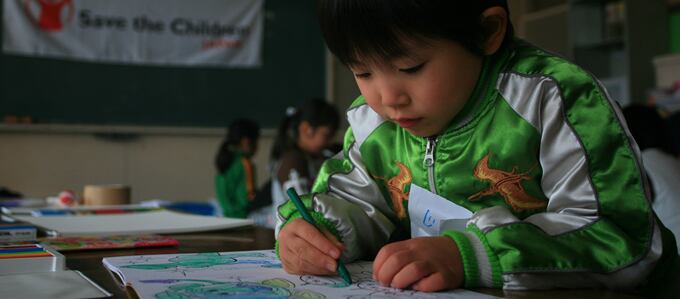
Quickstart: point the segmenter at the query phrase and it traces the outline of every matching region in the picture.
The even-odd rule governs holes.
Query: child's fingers
[[[337,239],[335,235],[332,234],[332,233],[325,229],[323,229],[322,232],[326,238],[332,242],[341,252],[345,250],[344,244],[343,244]]]
[[[309,243],[309,244],[325,254],[335,259],[339,258],[341,253],[340,249],[330,240],[314,226],[306,222],[299,222],[296,228],[295,234]]]
[[[336,261],[319,250],[301,238],[296,238],[298,239],[292,242],[289,241],[289,245],[284,248],[280,255],[285,267],[288,272],[299,274],[328,275],[333,274],[337,266]]]
[[[400,251],[403,243],[401,242],[397,242],[388,244],[381,248],[376,256],[374,260],[373,269],[373,279],[377,280],[377,273],[379,273],[384,263],[390,256],[396,252]]]
[[[394,253],[389,256],[383,263],[377,272],[374,272],[375,278],[379,281],[381,285],[389,286],[393,286],[393,278],[400,270],[413,261],[413,253],[409,251],[405,250],[401,250]]]
[[[300,274],[306,274],[327,275],[335,273],[337,265],[336,259],[340,254],[340,249],[336,247],[334,243],[326,238],[317,228],[302,219],[297,219],[286,225],[279,234],[279,254],[283,263],[285,270],[291,273]]]
[[[408,264],[397,272],[392,279],[390,286],[396,288],[404,289],[418,282],[422,279],[431,275],[435,270],[430,263],[422,261],[415,261]]]
[[[435,292],[441,290],[450,288],[448,281],[452,279],[447,279],[445,275],[441,272],[436,272],[431,275],[425,277],[413,285],[413,289],[420,291],[427,292]]]

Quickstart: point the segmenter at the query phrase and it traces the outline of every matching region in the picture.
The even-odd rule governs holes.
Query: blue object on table
[[[162,206],[167,209],[188,213],[209,216],[215,216],[215,209],[213,205],[209,203],[191,202],[178,202],[174,203],[163,205]]]
[[[292,188],[287,189],[287,193],[299,212],[302,216],[304,220],[313,225],[316,226],[316,222],[307,211],[294,188],[290,187]],[[352,284],[352,280],[350,275],[343,262],[339,258],[337,261],[337,270],[340,275],[347,284]]]

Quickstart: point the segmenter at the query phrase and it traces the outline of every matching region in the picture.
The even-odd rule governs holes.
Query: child
[[[308,193],[324,159],[322,154],[330,142],[339,124],[339,116],[334,106],[319,98],[306,101],[298,108],[290,108],[285,119],[281,124],[272,151],[272,200],[275,207],[285,202],[287,198],[284,191],[293,186],[301,194]]]
[[[245,119],[238,119],[231,123],[228,130],[227,135],[220,148],[216,157],[215,164],[218,172],[215,178],[215,182],[216,192],[219,204],[225,217],[240,218],[246,218],[249,211],[248,205],[255,196],[255,179],[254,168],[250,160],[256,151],[259,135],[259,126],[251,120]]]
[[[343,152],[325,163],[310,195],[302,197],[322,228],[321,233],[302,219],[290,201],[278,208],[277,249],[285,269],[292,273],[333,274],[340,255],[346,261],[375,258],[372,274],[382,285],[428,291],[470,287],[502,287],[506,289],[529,289],[591,287],[630,288],[660,281],[666,270],[678,264],[672,235],[659,224],[649,206],[647,181],[640,167],[638,151],[615,106],[597,80],[575,65],[514,38],[505,1],[407,1],[321,0],[318,8],[322,31],[329,49],[352,70],[362,95],[350,106],[347,115],[351,128],[346,132]],[[457,221],[448,212],[462,208],[473,212],[465,230],[455,230]]]
[[[630,131],[639,146],[644,167],[649,178],[653,209],[663,224],[677,236],[680,231],[680,195],[680,186],[677,182],[680,178],[680,162],[677,151],[672,142],[671,128],[665,119],[661,117],[656,108],[638,104],[633,104],[623,109],[623,113]],[[676,247],[680,247],[680,240],[676,238]]]

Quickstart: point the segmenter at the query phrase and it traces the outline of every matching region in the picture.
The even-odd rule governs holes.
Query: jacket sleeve
[[[395,229],[395,224],[391,219],[396,219],[394,213],[388,206],[377,184],[368,173],[363,164],[359,149],[360,143],[356,139],[351,127],[345,135],[343,151],[324,163],[312,189],[312,193],[301,197],[304,203],[312,212],[312,216],[318,223],[337,235],[347,248],[343,253],[343,259],[350,261],[362,258],[371,258],[388,240],[391,234]],[[276,231],[277,238],[282,227],[287,223],[300,217],[292,202],[288,201],[278,207]]]
[[[497,206],[481,210],[473,215],[466,232],[446,232],[457,241],[466,264],[466,282],[468,286],[501,287],[508,289],[534,289],[588,287],[633,288],[643,282],[662,255],[662,232],[650,207],[647,180],[642,167],[638,148],[627,129],[617,105],[611,101],[599,82],[584,74],[580,77],[559,78],[563,72],[547,76],[506,73],[500,77],[498,87],[501,95],[517,113],[534,126],[541,136],[539,159],[542,170],[541,187],[548,200],[546,211],[519,219],[505,207]],[[570,82],[569,87],[559,82]]]

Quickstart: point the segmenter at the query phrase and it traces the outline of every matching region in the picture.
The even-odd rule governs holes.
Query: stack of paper
[[[68,215],[38,216],[18,215],[13,217],[20,220],[31,223],[45,229],[49,235],[69,236],[82,235],[114,235],[137,234],[182,233],[226,229],[244,226],[253,224],[253,220],[245,219],[221,218],[180,213],[166,210],[154,210],[156,211],[116,214],[94,215]]]

